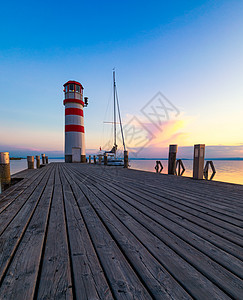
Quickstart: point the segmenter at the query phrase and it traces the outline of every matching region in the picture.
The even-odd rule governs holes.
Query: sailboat
[[[125,141],[123,131],[121,117],[117,90],[115,76],[115,71],[113,68],[113,106],[114,104],[113,110],[114,108],[113,117],[114,118],[113,122],[108,122],[113,124],[114,139],[114,143],[112,149],[109,151],[104,151],[104,154],[106,154],[108,158],[107,159],[107,165],[114,166],[124,166],[124,160],[121,158],[117,157],[117,151],[118,147],[117,142],[117,124],[121,125],[120,126],[121,135],[123,144],[124,151],[126,151]],[[118,112],[119,123],[117,123],[117,110]]]

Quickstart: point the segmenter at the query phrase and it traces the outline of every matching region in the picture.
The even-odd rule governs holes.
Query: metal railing
[[[178,176],[182,176],[185,171],[185,168],[183,163],[181,159],[178,159],[176,162],[176,175]]]
[[[216,173],[216,170],[214,166],[213,161],[206,161],[206,163],[204,169],[204,178],[207,180],[212,180]],[[209,167],[211,167],[212,173],[210,177],[211,178],[208,178],[209,172]]]

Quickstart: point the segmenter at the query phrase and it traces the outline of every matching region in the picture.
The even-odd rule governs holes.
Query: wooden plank
[[[116,187],[120,187],[123,189],[123,193],[125,193],[129,186],[133,190],[135,190],[137,194],[140,194],[140,197],[144,197],[147,195],[151,198],[161,200],[161,206],[170,205],[174,209],[180,210],[183,218],[187,217],[194,222],[198,224],[206,229],[215,233],[235,243],[238,243],[239,246],[242,246],[242,238],[239,238],[239,234],[242,232],[242,228],[228,223],[208,215],[208,214],[198,211],[185,204],[185,202],[180,202],[180,200],[176,199],[171,195],[167,197],[159,195],[157,195],[154,191],[146,189],[146,184],[145,186],[139,185],[137,188],[136,183],[132,184],[125,184],[119,181],[115,182],[114,183]],[[106,178],[105,173],[99,176],[99,178],[96,177],[96,180],[98,183],[101,179],[105,180]],[[83,176],[87,173],[85,173],[81,176]]]
[[[37,178],[41,176],[45,173],[43,169],[42,171],[41,171],[37,173],[30,179],[25,179],[16,184],[9,188],[1,194],[0,195],[0,213],[14,201],[19,196],[29,187],[34,183]]]
[[[54,176],[53,168],[49,169],[50,176],[46,185],[43,193],[34,213],[12,260],[1,285],[0,292],[0,299],[4,299],[4,296],[8,295],[8,299],[24,299],[33,299],[35,291],[42,251],[44,244],[44,239],[48,220],[53,188]]]
[[[216,282],[219,286],[224,287],[224,283],[227,281],[232,285],[226,292],[234,296],[239,296],[242,291],[242,281],[234,276],[231,279],[231,274],[225,268],[225,270],[219,265],[210,260],[207,256],[207,258],[199,251],[197,251],[188,245],[182,240],[177,241],[177,237],[172,235],[166,230],[159,227],[150,219],[147,218],[146,215],[153,219],[158,214],[154,211],[149,214],[148,215],[149,207],[145,207],[143,210],[143,206],[140,202],[138,205],[130,198],[125,201],[130,204],[132,203],[133,207],[129,206],[126,211],[134,211],[134,207],[142,212],[143,216],[141,223],[145,226],[144,224],[151,230],[155,230],[156,226],[158,227],[159,234],[157,236],[161,238],[165,243],[166,239],[166,235],[168,241],[174,241],[169,245],[175,250],[183,257],[183,256],[195,266],[204,274],[207,274],[212,281]],[[239,266],[239,260],[238,262],[232,258],[232,264],[235,263],[234,267],[234,271],[239,274],[241,274],[242,266]],[[123,204],[121,204],[121,199],[125,197],[120,192],[119,197],[120,197],[118,201],[120,200],[119,205],[123,205],[122,207],[125,209]],[[105,186],[105,191],[102,191],[107,194],[107,190],[111,189],[110,184]],[[110,197],[115,201],[114,192],[115,192],[113,188],[113,193]],[[185,238],[186,232],[182,230],[181,235]],[[132,217],[136,218],[136,214],[138,214],[138,211],[135,211]],[[164,230],[166,233],[165,237],[160,236]],[[193,260],[187,254],[187,253],[193,254]],[[161,220],[161,216],[157,216],[156,221]],[[180,230],[180,226],[177,226],[176,230]],[[195,240],[195,235],[190,237]],[[172,221],[169,226],[173,226]],[[179,250],[176,245],[180,245]],[[163,225],[167,224],[165,219],[165,221]],[[184,254],[182,249],[184,248]],[[145,223],[145,219],[147,222]],[[218,255],[218,259],[220,258]],[[204,264],[201,263],[204,262]]]
[[[42,181],[31,195],[28,200],[11,222],[5,229],[2,233],[0,237],[0,284],[14,255],[23,236],[34,213],[44,190],[49,176],[47,173]]]
[[[96,212],[103,221],[122,250],[127,259],[139,275],[146,286],[154,298],[163,299],[191,299],[190,295],[183,289],[180,285],[167,271],[151,254],[146,248],[119,220],[108,208],[92,193],[82,184],[78,184],[82,189],[95,209]],[[118,213],[123,215],[123,210]]]
[[[88,299],[113,299],[109,286],[106,280],[101,266],[93,246],[86,227],[75,198],[71,189],[71,187],[66,178],[66,175],[62,167],[60,174],[64,197],[65,209],[66,214],[71,258],[73,271],[75,294],[77,299],[83,300]]]
[[[157,192],[160,187],[151,189],[149,185],[138,184],[137,181],[127,183],[123,183],[119,175],[119,182],[115,182],[116,185],[124,186],[125,187],[129,185],[134,189],[138,191],[144,191],[142,192],[151,196],[163,198],[161,196],[162,193],[164,199],[169,201],[171,203],[173,200],[174,205],[179,206],[183,210],[193,212],[194,210],[194,215],[198,216],[200,212],[209,222],[209,218],[212,223],[219,223],[220,226],[237,233],[238,234],[242,232],[243,236],[242,222],[238,221],[234,218],[228,218],[228,217],[216,212],[203,209],[198,205],[193,205],[184,200],[184,193],[176,197],[173,196],[173,193],[169,193],[166,191],[161,191]],[[234,226],[232,222],[237,225]],[[101,177],[104,179],[104,175]]]
[[[130,231],[135,233],[137,237],[147,248],[150,252],[173,276],[185,289],[191,295],[196,298],[200,298],[207,297],[211,299],[216,298],[224,299],[228,299],[227,295],[224,293],[209,280],[203,275],[197,271],[194,267],[189,264],[180,256],[165,244],[168,244],[168,241],[163,241],[152,234],[152,232],[138,222],[134,216],[135,215],[131,216],[132,207],[129,207],[130,213],[126,212],[128,211],[122,207],[123,211],[122,216],[118,207],[121,206],[121,199],[118,200],[119,204],[117,204],[116,197],[113,193],[111,202],[104,194],[100,198],[101,202],[103,197],[105,197],[106,204],[111,208],[114,214],[118,210],[116,215],[126,226]],[[75,179],[77,176],[75,173]],[[80,177],[81,181],[83,179]],[[106,189],[106,193],[108,192]]]
[[[41,266],[41,270],[39,278],[39,284],[37,294],[37,299],[73,299],[73,293],[71,277],[70,261],[67,237],[65,222],[65,217],[64,213],[62,189],[59,174],[58,165],[57,163],[55,170],[55,179],[53,195],[50,211],[50,215],[48,223],[46,242]]]
[[[170,220],[191,231],[219,247],[237,257],[240,259],[243,259],[243,251],[242,253],[243,239],[238,235],[233,233],[213,224],[206,222],[199,218],[189,214],[178,208],[169,204],[170,202],[163,201],[163,197],[160,197],[159,199],[153,196],[148,196],[143,192],[138,191],[131,188],[129,190],[128,186],[121,188],[117,185],[110,184],[110,185],[126,195],[129,196],[146,205]],[[223,239],[220,235],[224,236]]]
[[[114,240],[110,235],[106,228],[89,203],[83,193],[76,184],[72,180],[73,191],[77,200],[79,207],[85,222],[97,254],[115,298],[122,299],[151,299],[150,295],[124,256]]]
[[[14,218],[19,212],[21,209],[26,203],[30,197],[35,191],[37,188],[39,184],[40,184],[47,179],[46,174],[48,174],[47,170],[46,172],[42,173],[38,176],[39,177],[34,179],[36,180],[29,185],[30,186],[25,187],[21,193],[21,198],[19,194],[16,198],[14,198],[1,210],[0,215],[0,234],[3,234],[2,233],[8,225]]]

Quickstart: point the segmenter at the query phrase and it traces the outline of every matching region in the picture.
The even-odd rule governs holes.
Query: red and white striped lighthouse
[[[65,98],[63,102],[65,106],[65,162],[86,162],[85,149],[84,119],[83,113],[83,109],[85,105],[83,101],[83,86],[79,82],[73,81],[69,81],[64,84],[64,88]]]

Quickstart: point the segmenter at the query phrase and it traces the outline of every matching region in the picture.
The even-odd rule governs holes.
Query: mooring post
[[[108,159],[107,153],[105,153],[104,156],[104,165],[107,165]]]
[[[102,160],[102,155],[98,155],[98,163],[101,164]]]
[[[4,190],[4,186],[6,185],[10,185],[11,181],[10,171],[10,167],[9,152],[0,152],[0,185],[2,185]]]
[[[94,164],[96,164],[96,156],[95,155],[93,156]]]
[[[128,168],[129,163],[128,158],[128,156],[129,152],[125,150],[124,153],[124,168]]]
[[[89,155],[89,164],[91,164],[91,155]]]
[[[45,163],[45,154],[41,154],[42,158],[42,165],[46,164]]]
[[[176,145],[169,145],[169,149],[168,166],[168,174],[170,174],[175,175],[176,173],[176,157],[178,146]]]
[[[36,156],[36,167],[37,169],[40,168],[40,156]]]
[[[34,169],[34,156],[27,156],[27,159],[28,169]]]
[[[46,163],[47,165],[49,161],[48,160],[48,156],[46,156],[46,160],[45,158]]]
[[[203,179],[204,165],[205,148],[205,144],[197,144],[195,145],[194,146],[194,151],[193,168],[193,179]]]

